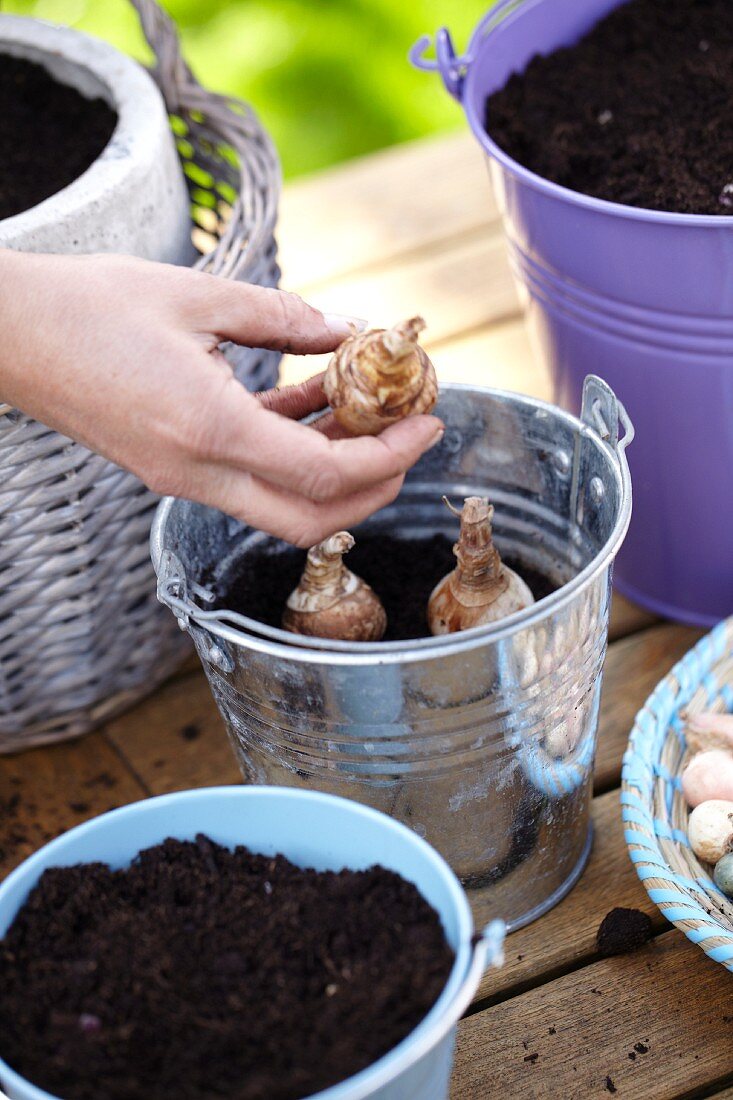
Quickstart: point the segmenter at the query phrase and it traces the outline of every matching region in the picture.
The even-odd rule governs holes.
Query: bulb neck
[[[493,509],[486,498],[468,497],[461,513],[461,527],[459,540],[454,547],[454,553],[457,560],[456,578],[461,585],[477,590],[486,589],[493,589],[500,585],[506,587],[506,581],[500,556],[493,542],[492,523]]]
[[[343,561],[343,555],[353,547],[355,539],[346,532],[339,532],[309,550],[300,585],[314,591],[332,591],[345,581],[347,571]]]
[[[403,359],[417,351],[417,341],[420,333],[425,327],[425,323],[421,317],[414,317],[384,331],[381,335],[382,345],[387,353],[384,362],[380,364],[381,373],[389,375],[403,370]]]

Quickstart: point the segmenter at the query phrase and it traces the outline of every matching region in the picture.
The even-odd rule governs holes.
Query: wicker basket
[[[171,673],[187,652],[188,640],[156,598],[155,578],[149,559],[148,536],[157,500],[135,477],[8,406],[0,406],[0,752],[10,752],[83,734],[146,694]],[[175,27],[153,0],[132,0],[157,60],[153,73],[168,106],[192,201],[194,243],[202,254],[197,267],[225,277],[274,286],[279,277],[273,236],[281,176],[275,150],[252,112],[243,104],[205,91],[197,84],[181,56]],[[224,348],[240,379],[252,390],[276,384],[279,354],[229,346]]]
[[[718,890],[712,879],[710,867],[698,861],[687,840],[688,809],[680,791],[680,775],[688,759],[681,712],[733,711],[733,619],[729,619],[700,641],[659,684],[637,716],[624,760],[622,788],[622,810],[629,853],[642,883],[663,914],[714,960],[733,970],[733,903]]]

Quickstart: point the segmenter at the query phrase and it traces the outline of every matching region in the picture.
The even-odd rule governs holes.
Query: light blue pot
[[[46,845],[17,868],[0,887],[0,938],[46,868],[100,860],[116,868],[127,866],[138,852],[171,837],[193,839],[198,832],[225,846],[245,845],[255,852],[271,855],[281,853],[297,864],[322,870],[361,869],[380,863],[413,882],[440,915],[456,960],[441,996],[420,1025],[388,1054],[346,1081],[318,1093],[312,1100],[447,1100],[456,1024],[470,1001],[487,965],[500,963],[504,925],[493,921],[477,944],[473,944],[473,921],[464,891],[445,861],[423,840],[406,827],[372,809],[331,795],[280,788],[234,786],[187,791],[141,801],[95,818]],[[22,1078],[0,1059],[0,1083],[10,1100],[60,1100]]]

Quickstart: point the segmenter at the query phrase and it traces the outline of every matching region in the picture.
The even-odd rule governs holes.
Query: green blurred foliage
[[[253,105],[278,145],[286,176],[294,176],[397,142],[461,126],[461,110],[445,92],[438,77],[418,72],[407,63],[407,50],[420,35],[448,24],[460,50],[464,47],[472,30],[489,5],[488,0],[321,0],[167,0],[165,5],[179,26],[186,57],[200,81],[210,88],[242,97]],[[134,12],[127,0],[4,0],[1,10],[66,23],[103,38],[144,61],[149,58]]]

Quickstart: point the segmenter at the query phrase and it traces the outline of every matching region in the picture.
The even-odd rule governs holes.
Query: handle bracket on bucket
[[[609,385],[598,376],[588,375],[584,381],[581,416],[582,421],[591,428],[616,451],[623,452],[634,439],[634,428],[625,409]],[[623,427],[624,435],[619,438],[619,424]]]
[[[451,35],[447,28],[443,27],[438,30],[435,36],[435,58],[426,58],[425,54],[431,44],[431,35],[424,35],[414,44],[409,53],[409,60],[417,69],[430,72],[439,71],[448,92],[456,99],[460,100],[464,80],[473,58],[470,50],[465,54],[460,56],[456,55]]]
[[[189,616],[187,596],[187,578],[182,564],[175,554],[169,550],[164,550],[161,555],[158,567],[157,597],[159,601],[170,609],[175,615],[181,630],[189,629]]]
[[[159,573],[157,589],[158,600],[169,608],[175,615],[181,630],[188,631],[196,644],[202,658],[222,671],[228,673],[234,671],[234,662],[224,641],[213,637],[204,627],[191,621],[197,614],[197,607],[189,600],[189,591],[207,604],[214,600],[213,592],[195,583],[189,583],[183,565],[177,556],[167,549],[161,556],[158,569]]]

